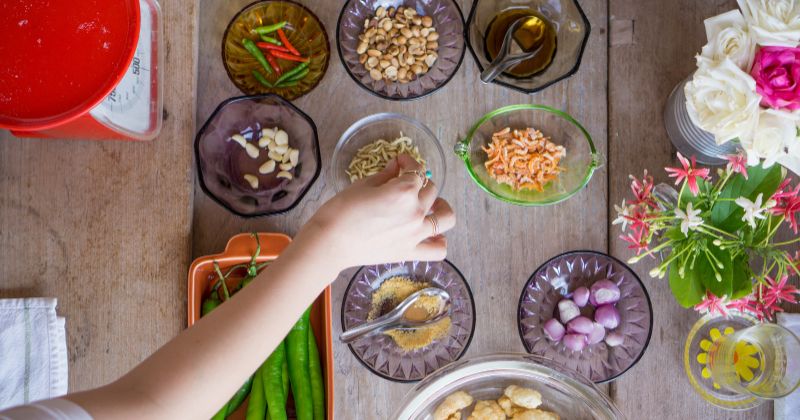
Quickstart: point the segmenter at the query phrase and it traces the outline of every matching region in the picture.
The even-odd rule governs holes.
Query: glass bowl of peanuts
[[[359,86],[380,97],[392,100],[406,100],[419,98],[431,94],[446,84],[455,75],[463,60],[466,47],[464,36],[464,17],[456,1],[450,0],[407,1],[401,0],[348,0],[343,7],[339,17],[336,38],[340,58],[347,72]]]
[[[400,407],[391,418],[401,420],[424,419],[439,420],[457,418],[497,418],[593,420],[614,420],[625,418],[605,394],[589,380],[566,367],[560,366],[547,359],[532,355],[512,353],[496,353],[470,359],[456,361],[428,376],[409,391]]]
[[[486,114],[473,125],[464,139],[455,144],[455,152],[461,158],[474,182],[489,195],[504,202],[525,206],[544,206],[559,203],[575,195],[586,186],[603,161],[586,129],[575,119],[567,113],[544,105],[522,104],[503,107]]]
[[[284,98],[274,94],[230,98],[221,103],[198,132],[195,141],[196,164],[201,188],[211,198],[231,212],[242,217],[266,216],[289,211],[299,203],[317,179],[321,171],[321,159],[316,125],[311,118]]]
[[[408,154],[417,160],[424,168],[426,175],[439,191],[443,189],[446,177],[446,167],[444,153],[439,141],[430,129],[420,122],[405,115],[394,113],[378,113],[362,118],[350,126],[341,136],[335,148],[331,165],[331,178],[337,192],[341,191],[356,181],[375,174],[384,169],[388,162],[400,154]]]

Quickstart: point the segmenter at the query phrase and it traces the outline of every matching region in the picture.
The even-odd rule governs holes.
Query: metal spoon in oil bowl
[[[533,57],[542,49],[546,27],[546,23],[541,19],[536,16],[526,16],[518,19],[509,27],[505,34],[501,48],[496,57],[485,70],[481,73],[480,78],[482,82],[489,83],[509,68],[513,67],[520,63]],[[515,45],[520,52],[511,54],[512,49]]]

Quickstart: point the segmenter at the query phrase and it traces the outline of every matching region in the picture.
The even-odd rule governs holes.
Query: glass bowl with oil
[[[293,100],[309,92],[319,84],[327,70],[330,57],[330,48],[326,30],[319,18],[305,6],[289,0],[268,0],[255,2],[245,7],[234,16],[228,25],[223,36],[222,53],[223,64],[230,79],[238,89],[247,95],[275,93],[288,100]],[[295,83],[289,83],[281,87],[264,85],[253,73],[258,72],[271,85],[275,85],[280,75],[273,70],[268,72],[254,56],[245,49],[242,42],[245,38],[260,44],[267,41],[259,35],[252,32],[254,28],[271,25],[280,22],[287,22],[283,29],[287,39],[303,58],[308,60],[308,73]],[[283,73],[288,72],[302,63],[277,57],[273,60]],[[264,35],[273,42],[280,43],[278,34],[274,32]]]
[[[491,82],[526,93],[535,93],[574,74],[580,66],[582,55],[590,34],[590,23],[576,0],[475,0],[467,22],[467,45],[481,71],[485,70],[500,51],[506,31],[518,19],[528,18],[529,22],[519,28],[513,36],[519,45],[525,45],[527,40],[535,40],[536,44],[528,47],[539,48],[538,52],[532,57],[507,70]]]

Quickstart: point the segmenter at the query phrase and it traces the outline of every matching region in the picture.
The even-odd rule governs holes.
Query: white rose
[[[748,165],[756,165],[764,158],[763,167],[769,167],[788,155],[787,149],[797,142],[797,120],[791,113],[769,109],[761,111],[756,129],[752,138],[742,143],[748,156]]]
[[[708,42],[702,49],[702,56],[714,62],[718,62],[728,57],[741,69],[748,72],[752,66],[756,45],[750,34],[748,27],[741,13],[737,10],[733,10],[705,20],[705,25]]]
[[[745,19],[750,24],[750,30],[758,44],[766,46],[777,46],[796,47],[800,41],[800,0],[737,0]]]
[[[698,61],[702,63],[689,82],[685,86],[688,115],[697,126],[713,134],[718,145],[737,138],[742,141],[750,139],[758,122],[760,97],[755,90],[755,80],[727,58],[718,63],[707,62],[703,57],[698,57]]]

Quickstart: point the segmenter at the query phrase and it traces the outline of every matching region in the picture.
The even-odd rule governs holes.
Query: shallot
[[[596,308],[594,315],[594,320],[603,326],[608,329],[612,329],[616,328],[619,324],[620,320],[620,314],[618,310],[611,304],[605,304],[607,305],[602,305]]]
[[[594,322],[592,332],[588,336],[588,344],[594,344],[598,343],[604,339],[606,334],[606,330],[603,326],[596,322]]]
[[[560,341],[565,333],[565,328],[557,319],[553,318],[544,323],[543,329],[548,339],[555,341]]]
[[[571,320],[567,325],[567,331],[571,333],[576,333],[580,334],[587,335],[591,333],[593,329],[593,322],[587,317],[583,316],[579,316]]]
[[[613,331],[611,332],[610,332],[606,335],[605,340],[606,344],[612,347],[614,347],[618,346],[622,344],[624,340],[623,336],[619,332]]]
[[[573,292],[572,299],[576,304],[576,305],[580,307],[584,307],[587,303],[589,299],[590,291],[585,287],[579,287]]]
[[[564,345],[569,349],[573,351],[581,351],[585,347],[587,343],[587,339],[585,335],[581,334],[566,334],[563,338]]]
[[[620,298],[620,291],[617,285],[607,279],[603,279],[596,282],[591,286],[589,300],[592,305],[597,306],[616,303]]]
[[[577,304],[571,300],[567,299],[562,299],[558,304],[558,308],[561,322],[566,323],[579,316],[580,314],[580,310]]]

